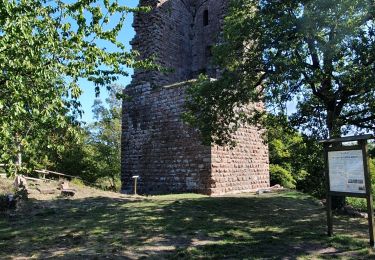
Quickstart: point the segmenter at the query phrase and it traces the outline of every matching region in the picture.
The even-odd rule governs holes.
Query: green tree
[[[78,125],[75,129],[77,133],[73,138],[68,136],[64,136],[64,149],[56,151],[45,151],[48,155],[50,163],[47,167],[52,170],[66,174],[79,177],[88,183],[93,181],[89,180],[86,175],[94,171],[95,164],[91,161],[91,156],[92,152],[87,146],[87,141],[89,137],[89,132],[80,125]]]
[[[120,173],[121,125],[121,99],[119,99],[119,94],[122,90],[122,86],[118,85],[112,85],[109,95],[104,104],[100,99],[96,99],[93,106],[94,117],[95,121],[84,128],[79,127],[80,138],[74,140],[67,138],[65,140],[65,149],[61,152],[54,155],[54,159],[55,165],[50,166],[60,172],[71,175],[80,177],[88,184],[96,186],[103,189],[109,189],[118,191],[120,188]]]
[[[375,8],[373,0],[340,0],[336,1],[316,0],[233,0],[225,22],[222,43],[213,50],[216,64],[222,69],[222,77],[216,81],[210,81],[203,77],[190,91],[191,95],[189,106],[190,112],[185,117],[190,123],[200,128],[206,142],[226,143],[230,142],[230,135],[243,123],[266,123],[266,113],[284,113],[288,101],[297,102],[297,112],[290,117],[290,122],[308,134],[320,138],[337,137],[352,131],[375,131],[375,29],[374,18]],[[252,102],[264,101],[268,108],[264,111],[254,109],[250,114],[242,113],[240,108]]]
[[[298,189],[320,198],[324,196],[325,183],[324,168],[324,164],[322,154],[322,148],[316,140],[304,134],[298,132],[289,125],[285,116],[269,116],[267,135],[270,158],[270,171],[271,185],[280,184],[285,187]]]
[[[89,126],[90,134],[90,138],[88,144],[94,152],[93,157],[93,161],[96,161],[96,178],[101,180],[102,182],[108,180],[110,183],[110,189],[115,190],[119,190],[121,163],[121,158],[120,154],[121,150],[121,116],[122,118],[121,109],[121,99],[118,98],[118,94],[123,90],[122,86],[118,85],[113,85],[111,89],[110,94],[104,106],[101,100],[96,100],[93,107],[95,122]]]
[[[60,138],[67,133],[74,134],[76,128],[71,127],[79,112],[80,103],[75,100],[81,95],[81,88],[78,84],[79,78],[86,78],[95,83],[97,93],[101,86],[107,85],[122,75],[127,75],[126,68],[131,66],[150,67],[150,61],[143,61],[135,62],[136,54],[126,50],[124,45],[116,38],[121,30],[128,12],[139,11],[146,11],[148,8],[132,9],[122,5],[118,1],[80,0],[68,1],[58,0],[54,1],[44,0],[0,0],[0,139],[1,163],[12,165],[31,167],[40,160],[41,152],[44,148],[57,149],[64,149]],[[97,42],[105,42],[110,46],[114,46],[115,51],[109,51]]]
[[[285,125],[285,117],[273,117],[274,122],[269,124],[267,137],[268,139],[270,162],[270,177],[271,185],[280,184],[285,187],[290,188],[295,188],[297,180],[303,178],[305,174],[301,157],[304,153],[301,151],[305,148],[302,136],[293,129]]]

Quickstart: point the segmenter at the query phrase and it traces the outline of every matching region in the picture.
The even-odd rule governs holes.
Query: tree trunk
[[[17,163],[18,167],[22,168],[21,167],[22,165],[22,158],[21,145],[18,145],[18,150],[17,159]]]
[[[15,164],[16,164],[16,170],[15,174],[17,175],[21,171],[22,163],[22,147],[20,139],[18,134],[16,134],[15,141],[16,141],[17,149],[17,156]]]
[[[327,111],[327,125],[329,132],[329,138],[337,138],[341,137],[341,126],[339,126],[336,122],[336,116],[334,112],[335,111]],[[344,207],[346,203],[346,197],[344,196],[332,196],[332,208],[333,210],[340,209]]]

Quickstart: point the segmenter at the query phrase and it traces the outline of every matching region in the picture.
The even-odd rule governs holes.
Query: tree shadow
[[[93,259],[106,257],[111,259],[168,258],[277,258],[319,254],[322,258],[327,252],[327,258],[342,252],[364,250],[367,246],[367,227],[365,221],[341,217],[335,219],[335,230],[339,234],[330,239],[326,235],[325,210],[308,198],[300,198],[284,195],[257,197],[203,197],[192,199],[170,197],[140,200],[118,199],[101,197],[70,200],[63,199],[47,201],[31,201],[22,213],[11,217],[0,219],[0,258],[10,257],[61,258],[65,259],[78,258]]]

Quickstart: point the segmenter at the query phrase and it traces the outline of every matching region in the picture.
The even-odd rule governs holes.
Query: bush
[[[326,178],[325,174],[324,169],[320,169],[318,163],[316,169],[311,169],[304,179],[298,180],[297,181],[296,185],[296,189],[306,193],[310,194],[315,197],[321,199],[326,197]],[[321,168],[325,167],[321,166]]]
[[[350,197],[346,197],[346,203],[351,206],[355,209],[359,211],[366,211],[367,209],[367,200],[363,198]]]
[[[99,178],[95,183],[95,186],[103,190],[109,191],[113,191],[118,192],[121,190],[121,182],[120,178],[115,178],[115,180],[111,179],[113,178],[105,177],[101,177],[103,178]]]
[[[369,165],[371,177],[371,182],[374,187],[375,183],[375,158],[371,158],[369,161]]]
[[[85,184],[82,179],[74,178],[70,181],[73,185],[75,185],[79,187],[84,187],[85,185]]]
[[[323,151],[322,147],[316,139],[305,135],[290,127],[286,117],[282,115],[269,117],[270,123],[268,129],[268,140],[270,159],[271,184],[278,183],[286,187],[292,187],[316,197],[321,198],[325,196],[324,168]]]
[[[295,184],[296,182],[293,177],[289,170],[286,169],[280,166],[281,165],[270,164],[270,179],[271,185],[279,184],[287,188],[295,188]]]

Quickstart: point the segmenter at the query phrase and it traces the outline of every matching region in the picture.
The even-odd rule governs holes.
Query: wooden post
[[[374,234],[374,218],[373,203],[372,196],[370,193],[367,198],[368,217],[369,231],[370,240],[370,244],[373,248],[375,246],[374,239],[375,241]]]
[[[369,161],[367,147],[367,140],[358,141],[362,148],[362,152],[364,160],[364,170],[365,176],[366,194],[367,206],[368,216],[369,234],[370,240],[370,244],[373,248],[375,246],[374,229],[374,214],[373,205],[371,181],[371,173],[369,167]]]
[[[327,193],[326,194],[326,201],[327,221],[327,232],[328,236],[332,236],[333,234],[333,225],[332,206],[332,197],[330,194],[330,188],[329,175],[328,156],[328,150],[329,144],[324,144],[324,154],[325,168],[326,186],[327,186],[326,189]]]
[[[327,200],[326,204],[327,210],[327,232],[328,236],[332,236],[333,234],[333,223],[332,206],[332,199],[331,195],[327,195]]]

